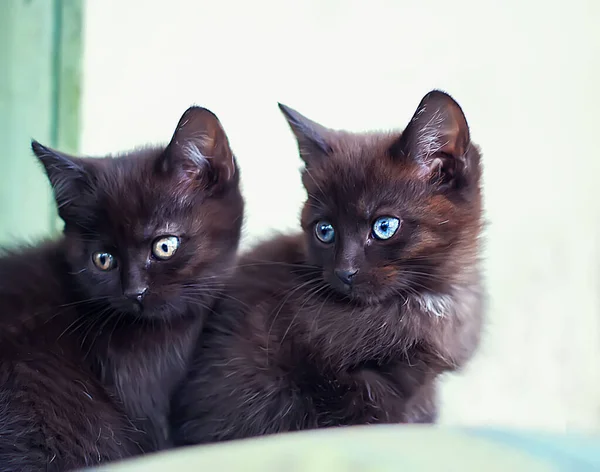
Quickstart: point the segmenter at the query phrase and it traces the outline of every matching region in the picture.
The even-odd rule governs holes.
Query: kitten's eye
[[[315,228],[315,232],[316,236],[320,241],[324,243],[329,244],[333,242],[335,236],[335,232],[333,226],[329,222],[321,221],[316,224]]]
[[[374,237],[381,240],[386,240],[391,238],[397,231],[400,225],[400,221],[398,218],[387,216],[381,217],[376,220],[373,225],[372,230]]]
[[[108,271],[114,269],[117,265],[116,259],[109,253],[105,252],[97,252],[92,255],[92,259],[95,266],[99,269],[103,271]]]
[[[180,241],[178,237],[174,236],[165,236],[167,237],[162,237],[155,240],[152,247],[152,253],[157,259],[162,260],[166,260],[171,258],[175,253],[180,245]]]

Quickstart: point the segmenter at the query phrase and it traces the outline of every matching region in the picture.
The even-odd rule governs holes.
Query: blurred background
[[[221,118],[241,167],[247,207],[244,247],[277,231],[295,230],[304,193],[298,173],[301,163],[291,134],[276,105],[279,100],[328,127],[356,130],[404,128],[423,95],[433,88],[445,89],[460,103],[484,155],[486,220],[485,272],[490,297],[485,339],[477,357],[462,374],[443,379],[442,423],[457,425],[496,425],[558,431],[600,431],[600,159],[597,136],[600,123],[600,1],[507,0],[493,3],[474,0],[272,0],[237,1],[177,0],[3,0],[0,4],[0,245],[11,245],[56,233],[60,227],[46,180],[28,148],[31,137],[64,151],[96,156],[169,140],[182,112],[193,103],[210,108]]]

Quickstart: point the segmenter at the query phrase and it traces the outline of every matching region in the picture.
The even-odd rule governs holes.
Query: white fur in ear
[[[192,141],[188,141],[182,146],[182,150],[185,158],[190,160],[199,167],[202,167],[208,165],[208,161],[206,156],[201,152],[196,142]]]
[[[426,161],[436,154],[448,144],[448,140],[443,140],[442,133],[443,117],[441,111],[438,109],[430,113],[429,119],[421,126],[417,129],[416,144],[417,152],[419,153],[416,157],[420,160]],[[418,113],[419,116],[427,111],[427,104]]]
[[[228,139],[217,117],[207,109],[199,107],[190,107],[182,116],[167,150],[163,169],[179,167],[189,176],[199,177],[210,170],[217,171],[211,178],[225,181],[231,179],[235,171],[234,157],[229,145]]]
[[[422,168],[422,177],[438,177],[438,182],[448,182],[456,177],[458,172],[466,171],[465,155],[470,145],[470,134],[466,119],[460,107],[449,95],[439,91],[432,91],[422,99],[413,117],[400,138],[400,146],[402,153],[417,163]]]

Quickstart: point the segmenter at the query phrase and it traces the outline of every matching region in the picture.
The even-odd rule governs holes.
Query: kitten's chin
[[[379,294],[371,292],[358,289],[352,289],[346,296],[356,303],[361,305],[368,306],[373,306],[380,305],[391,298],[391,295]]]

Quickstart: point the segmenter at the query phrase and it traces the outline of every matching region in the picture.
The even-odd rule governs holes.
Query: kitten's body
[[[97,449],[99,458],[117,458],[165,447],[167,438],[165,421],[169,410],[168,396],[185,371],[185,366],[203,321],[206,310],[191,307],[168,322],[157,320],[149,323],[108,312],[102,304],[84,302],[80,295],[71,289],[78,283],[66,263],[67,240],[18,253],[0,260],[0,299],[4,303],[0,315],[0,394],[0,398],[21,406],[20,420],[9,410],[0,413],[0,466],[5,435],[21,436],[33,446],[32,440],[15,426],[5,429],[13,421],[27,422],[38,419],[45,423],[40,429],[56,430],[58,436],[72,434],[73,443],[68,447],[69,440],[56,440],[57,457],[76,455],[69,467],[82,464],[75,461]],[[217,290],[206,302],[209,307],[217,294]],[[44,443],[43,434],[39,434],[39,445]]]
[[[215,302],[233,263],[240,233],[243,206],[232,154],[216,118],[207,110],[192,108],[184,115],[168,148],[141,150],[117,159],[73,159],[34,143],[34,150],[44,165],[54,188],[61,216],[65,221],[65,234],[60,240],[10,254],[0,258],[0,470],[15,471],[67,470],[164,448],[169,444],[167,419],[171,392],[182,377],[205,316]],[[172,254],[156,259],[156,242],[166,235],[178,237],[178,245]],[[104,254],[100,264],[112,258],[116,264],[101,271],[94,260],[96,254]]]
[[[460,110],[449,97],[432,94],[423,102],[405,133],[361,135],[324,130],[291,110],[285,111],[299,140],[301,153],[308,165],[303,178],[309,197],[302,214],[303,235],[283,236],[261,244],[240,260],[229,292],[235,297],[222,300],[215,314],[209,316],[187,384],[175,398],[173,413],[175,444],[201,443],[318,427],[395,422],[434,422],[437,415],[435,385],[438,374],[459,368],[472,356],[480,338],[482,303],[478,257],[481,216],[479,154],[473,146],[451,149],[445,141],[451,141],[452,119],[433,121],[424,107],[439,107],[439,113]],[[401,215],[403,227],[388,241],[377,241],[368,235],[373,221],[379,215]],[[431,181],[426,169],[442,147],[446,153],[439,160],[454,158],[466,162],[467,171],[457,163],[443,161],[445,175],[450,165],[455,172],[452,177],[437,176]],[[315,239],[315,221],[332,221],[337,239],[329,245]],[[427,146],[436,145],[435,140],[445,140],[429,155],[417,155],[426,140],[410,138],[415,133],[419,138],[432,122],[438,127]],[[349,267],[355,277],[350,287],[342,286],[334,274]],[[467,123],[455,127],[461,134]]]
[[[105,389],[93,371],[92,361],[83,362],[87,349],[79,345],[85,333],[68,333],[69,328],[76,325],[79,315],[74,299],[68,296],[69,278],[64,260],[64,241],[26,250],[0,259],[0,298],[2,305],[0,312],[0,469],[8,471],[25,471],[66,470],[107,460],[124,458],[141,452],[156,438],[155,433],[146,438],[127,416],[123,404]]]

